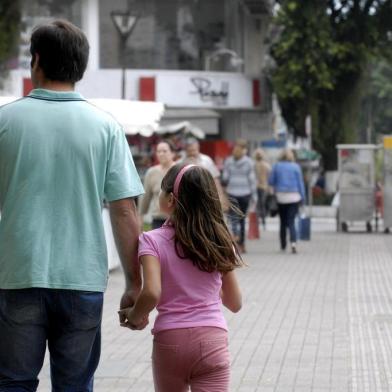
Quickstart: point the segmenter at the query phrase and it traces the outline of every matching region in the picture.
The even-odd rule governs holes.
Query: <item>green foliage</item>
[[[366,100],[370,101],[371,118],[372,124],[376,133],[392,135],[392,62],[382,61],[372,67],[371,74],[370,89],[370,93]]]
[[[276,22],[282,30],[277,42],[272,48],[272,55],[277,63],[272,75],[272,82],[282,108],[283,117],[296,135],[304,135],[304,124],[307,113],[312,115],[313,137],[315,147],[323,156],[326,169],[336,168],[336,157],[335,144],[357,142],[361,102],[366,90],[368,64],[374,59],[392,56],[392,8],[389,0],[332,0],[326,1],[304,0],[281,0]]]
[[[379,142],[380,137],[384,134],[392,135],[392,62],[384,59],[379,60],[375,59],[369,66],[369,75],[368,88],[362,103],[360,119],[360,129],[365,140],[370,136],[372,142]]]
[[[21,17],[20,12],[20,4],[19,0],[1,0],[0,3],[0,86],[2,81],[6,76],[8,71],[8,67],[7,63],[11,57],[16,57],[18,52],[18,43],[20,28],[20,21]]]
[[[338,49],[333,46],[328,25],[327,15],[310,1],[305,1],[301,8],[298,1],[288,1],[281,9],[277,18],[277,23],[284,27],[278,44],[273,47],[272,52],[278,66],[273,76],[273,83],[281,99],[294,98],[305,99],[319,89],[331,89],[333,85],[333,75],[327,64],[333,52]]]

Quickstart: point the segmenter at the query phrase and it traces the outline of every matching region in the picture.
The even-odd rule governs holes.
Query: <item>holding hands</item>
[[[148,255],[144,255],[140,257],[141,264],[143,268],[143,285],[142,289],[136,288],[133,290],[127,290],[122,297],[120,304],[119,316],[120,326],[135,330],[143,330],[149,323],[149,313],[157,306],[161,293],[161,279],[160,265],[158,259],[154,256]]]
[[[134,311],[134,307],[127,307],[129,308],[125,308],[118,311],[120,322],[120,326],[128,328],[134,330],[142,330],[149,324],[149,320],[148,315],[142,316],[142,317],[137,315]]]

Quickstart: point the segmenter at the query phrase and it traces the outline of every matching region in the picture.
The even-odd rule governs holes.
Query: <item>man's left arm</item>
[[[125,280],[125,290],[120,301],[120,309],[132,306],[136,300],[140,292],[142,284],[140,266],[137,256],[138,246],[138,239],[140,232],[140,227],[137,209],[133,197],[114,201],[109,203],[109,209],[113,234],[124,274]]]
[[[109,203],[109,209],[113,233],[124,272],[126,285],[125,290],[120,302],[120,308],[132,306],[141,289],[141,285],[140,266],[137,259],[137,253],[138,239],[140,232],[140,222],[134,198],[145,193],[135,166],[133,160],[124,132],[120,129],[115,129],[112,134],[111,147],[108,159],[104,192],[105,198]]]

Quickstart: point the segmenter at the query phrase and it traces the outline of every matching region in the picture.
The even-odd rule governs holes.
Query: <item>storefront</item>
[[[237,137],[244,137],[255,142],[272,136],[272,118],[270,114],[270,95],[264,83],[261,71],[263,62],[263,45],[268,18],[263,14],[252,14],[261,10],[250,9],[249,3],[236,0],[213,0],[205,1],[183,0],[111,0],[21,0],[23,25],[19,58],[11,63],[16,64],[0,95],[23,96],[31,90],[29,40],[33,27],[54,18],[65,18],[79,26],[85,31],[90,43],[90,58],[85,77],[76,87],[86,98],[122,98],[122,63],[125,67],[125,99],[162,102],[167,110],[162,120],[164,125],[170,122],[189,121],[204,131],[208,138],[220,138],[233,139]],[[134,25],[123,49],[120,43],[120,37],[112,17],[117,12],[134,16]],[[256,3],[261,5],[268,2],[260,0],[251,2],[253,7]]]

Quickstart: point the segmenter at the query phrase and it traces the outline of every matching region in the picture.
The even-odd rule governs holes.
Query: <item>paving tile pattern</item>
[[[349,280],[348,284],[351,346],[352,362],[352,391],[392,391],[392,266],[390,236],[379,235],[373,238],[357,236],[351,239],[349,253]]]
[[[239,314],[225,313],[230,327],[230,347],[232,358],[232,372],[231,391],[246,392],[373,392],[392,391],[392,242],[388,235],[356,233],[340,234],[333,232],[333,225],[330,231],[314,230],[312,241],[299,243],[299,255],[278,252],[277,231],[262,232],[262,239],[248,242],[248,253],[244,256],[249,266],[238,273],[243,291],[244,306]],[[152,338],[149,330],[134,332],[118,327],[116,312],[123,285],[121,271],[114,271],[111,276],[105,302],[103,324],[102,357],[95,381],[95,392],[153,392],[150,358]],[[41,375],[40,392],[50,391],[47,360]]]

